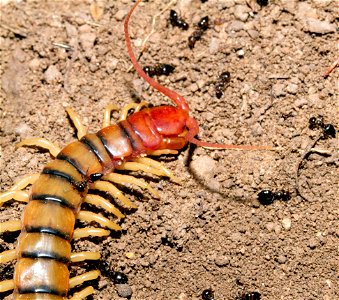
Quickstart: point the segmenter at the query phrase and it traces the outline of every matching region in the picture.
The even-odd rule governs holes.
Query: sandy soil
[[[177,157],[159,159],[183,181],[179,186],[166,179],[142,174],[135,175],[147,181],[162,194],[159,201],[139,189],[123,189],[139,206],[138,210],[128,213],[122,224],[124,229],[121,235],[98,239],[90,239],[74,243],[74,250],[92,250],[101,251],[109,269],[124,272],[133,291],[132,299],[172,300],[201,299],[201,292],[208,287],[215,291],[215,299],[233,299],[247,291],[259,291],[264,299],[316,299],[331,300],[338,299],[338,231],[337,138],[320,139],[314,147],[325,153],[312,153],[303,161],[299,173],[300,195],[295,191],[297,167],[305,151],[320,135],[321,131],[308,129],[308,121],[311,116],[323,115],[326,123],[332,123],[337,129],[338,69],[334,70],[326,80],[321,76],[337,55],[338,10],[334,0],[297,1],[293,0],[271,1],[262,8],[252,1],[238,0],[210,0],[203,3],[197,0],[179,0],[172,7],[191,25],[187,32],[173,27],[168,23],[169,8],[156,21],[155,33],[149,39],[140,62],[144,66],[159,63],[174,64],[175,70],[170,76],[160,76],[157,80],[185,96],[190,105],[191,113],[201,125],[200,140],[231,144],[264,145],[279,147],[280,151],[214,151],[200,148],[183,150]],[[130,65],[123,38],[123,20],[131,4],[128,0],[98,2],[95,7],[90,1],[15,1],[1,8],[1,71],[2,87],[0,97],[1,191],[5,191],[25,174],[38,172],[51,157],[47,152],[29,148],[15,149],[16,142],[28,137],[43,137],[64,146],[76,138],[64,107],[73,106],[91,132],[100,129],[103,109],[111,102],[120,106],[143,98],[154,105],[167,104],[168,100],[143,82],[133,70],[128,72]],[[131,35],[136,51],[140,51],[142,42],[151,29],[152,17],[164,9],[169,1],[153,0],[139,6],[131,23]],[[96,290],[93,299],[123,299],[117,295],[118,288],[106,271],[99,280],[92,283]],[[277,201],[264,207],[257,200],[257,193],[264,188],[290,191],[292,198],[288,202]],[[187,47],[187,40],[194,30],[194,24],[207,15],[212,23],[192,50]],[[1,222],[19,218],[25,205],[11,202],[0,209]],[[220,100],[215,95],[215,82],[223,71],[230,71],[231,79]],[[13,249],[17,235],[5,234],[0,237],[0,250]],[[96,268],[97,264],[82,263],[71,267],[72,275]],[[0,278],[12,278],[13,263],[0,267]],[[57,44],[68,45],[72,50],[66,49]],[[126,258],[129,251],[134,258]]]

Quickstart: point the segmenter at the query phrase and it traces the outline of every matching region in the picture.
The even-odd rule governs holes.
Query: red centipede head
[[[131,42],[129,35],[128,26],[130,18],[134,10],[141,1],[142,0],[137,0],[127,15],[125,20],[124,25],[125,40],[128,54],[135,69],[140,76],[148,83],[154,88],[173,101],[173,102],[177,107],[177,109],[182,111],[186,116],[185,124],[186,128],[184,132],[187,132],[184,138],[189,142],[206,148],[215,149],[228,149],[251,150],[272,150],[272,147],[260,146],[226,145],[223,144],[211,143],[200,141],[195,138],[199,131],[199,126],[197,122],[193,117],[189,117],[189,106],[185,98],[174,91],[168,88],[163,86],[148,76],[143,70],[139,64],[133,52]],[[161,115],[165,117],[163,121],[158,120],[164,128],[170,129],[175,121],[174,119],[168,120],[169,123],[166,127],[163,122],[167,121],[164,114]]]

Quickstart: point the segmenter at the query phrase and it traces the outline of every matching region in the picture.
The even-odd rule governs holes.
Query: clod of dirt
[[[331,33],[336,31],[336,25],[334,24],[332,24],[326,21],[321,21],[316,19],[310,18],[306,20],[306,31],[308,31],[312,33],[323,34]]]
[[[132,293],[132,290],[129,284],[116,284],[116,286],[117,292],[120,297],[127,298],[131,297]]]

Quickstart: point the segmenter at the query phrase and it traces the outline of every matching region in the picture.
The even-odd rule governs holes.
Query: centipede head
[[[125,40],[128,54],[135,69],[140,76],[148,83],[154,88],[170,99],[177,107],[177,109],[182,111],[186,116],[185,124],[186,128],[182,131],[185,132],[184,138],[185,138],[187,142],[195,144],[202,147],[213,149],[227,149],[250,150],[272,150],[272,147],[260,146],[229,145],[210,143],[197,140],[195,137],[199,132],[199,126],[197,122],[193,117],[189,117],[189,106],[187,102],[184,97],[172,90],[160,84],[156,81],[147,75],[139,64],[135,55],[132,49],[131,41],[129,35],[128,26],[130,18],[134,10],[141,1],[142,0],[137,0],[127,15],[125,20],[124,25]],[[167,128],[170,128],[176,120],[172,119],[168,121]],[[163,126],[164,128],[167,126]]]

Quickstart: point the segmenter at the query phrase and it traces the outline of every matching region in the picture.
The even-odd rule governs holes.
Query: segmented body
[[[39,293],[39,297],[46,295],[47,299],[62,299],[67,295],[69,287],[69,273],[67,265],[70,261],[71,249],[70,243],[73,234],[76,217],[87,191],[91,186],[91,174],[106,174],[112,172],[122,161],[148,154],[156,149],[181,148],[186,144],[185,138],[175,138],[176,143],[169,144],[170,139],[166,139],[161,132],[162,128],[157,125],[157,121],[164,121],[164,111],[168,117],[176,115],[180,118],[185,116],[179,108],[166,106],[146,109],[131,115],[125,120],[111,126],[104,128],[95,134],[87,134],[83,138],[68,145],[59,153],[55,160],[46,165],[37,181],[33,184],[29,202],[24,211],[22,219],[22,231],[19,237],[18,254],[18,260],[14,276],[15,284],[16,299],[28,299],[28,294]],[[182,131],[184,123],[178,121],[178,129]]]

